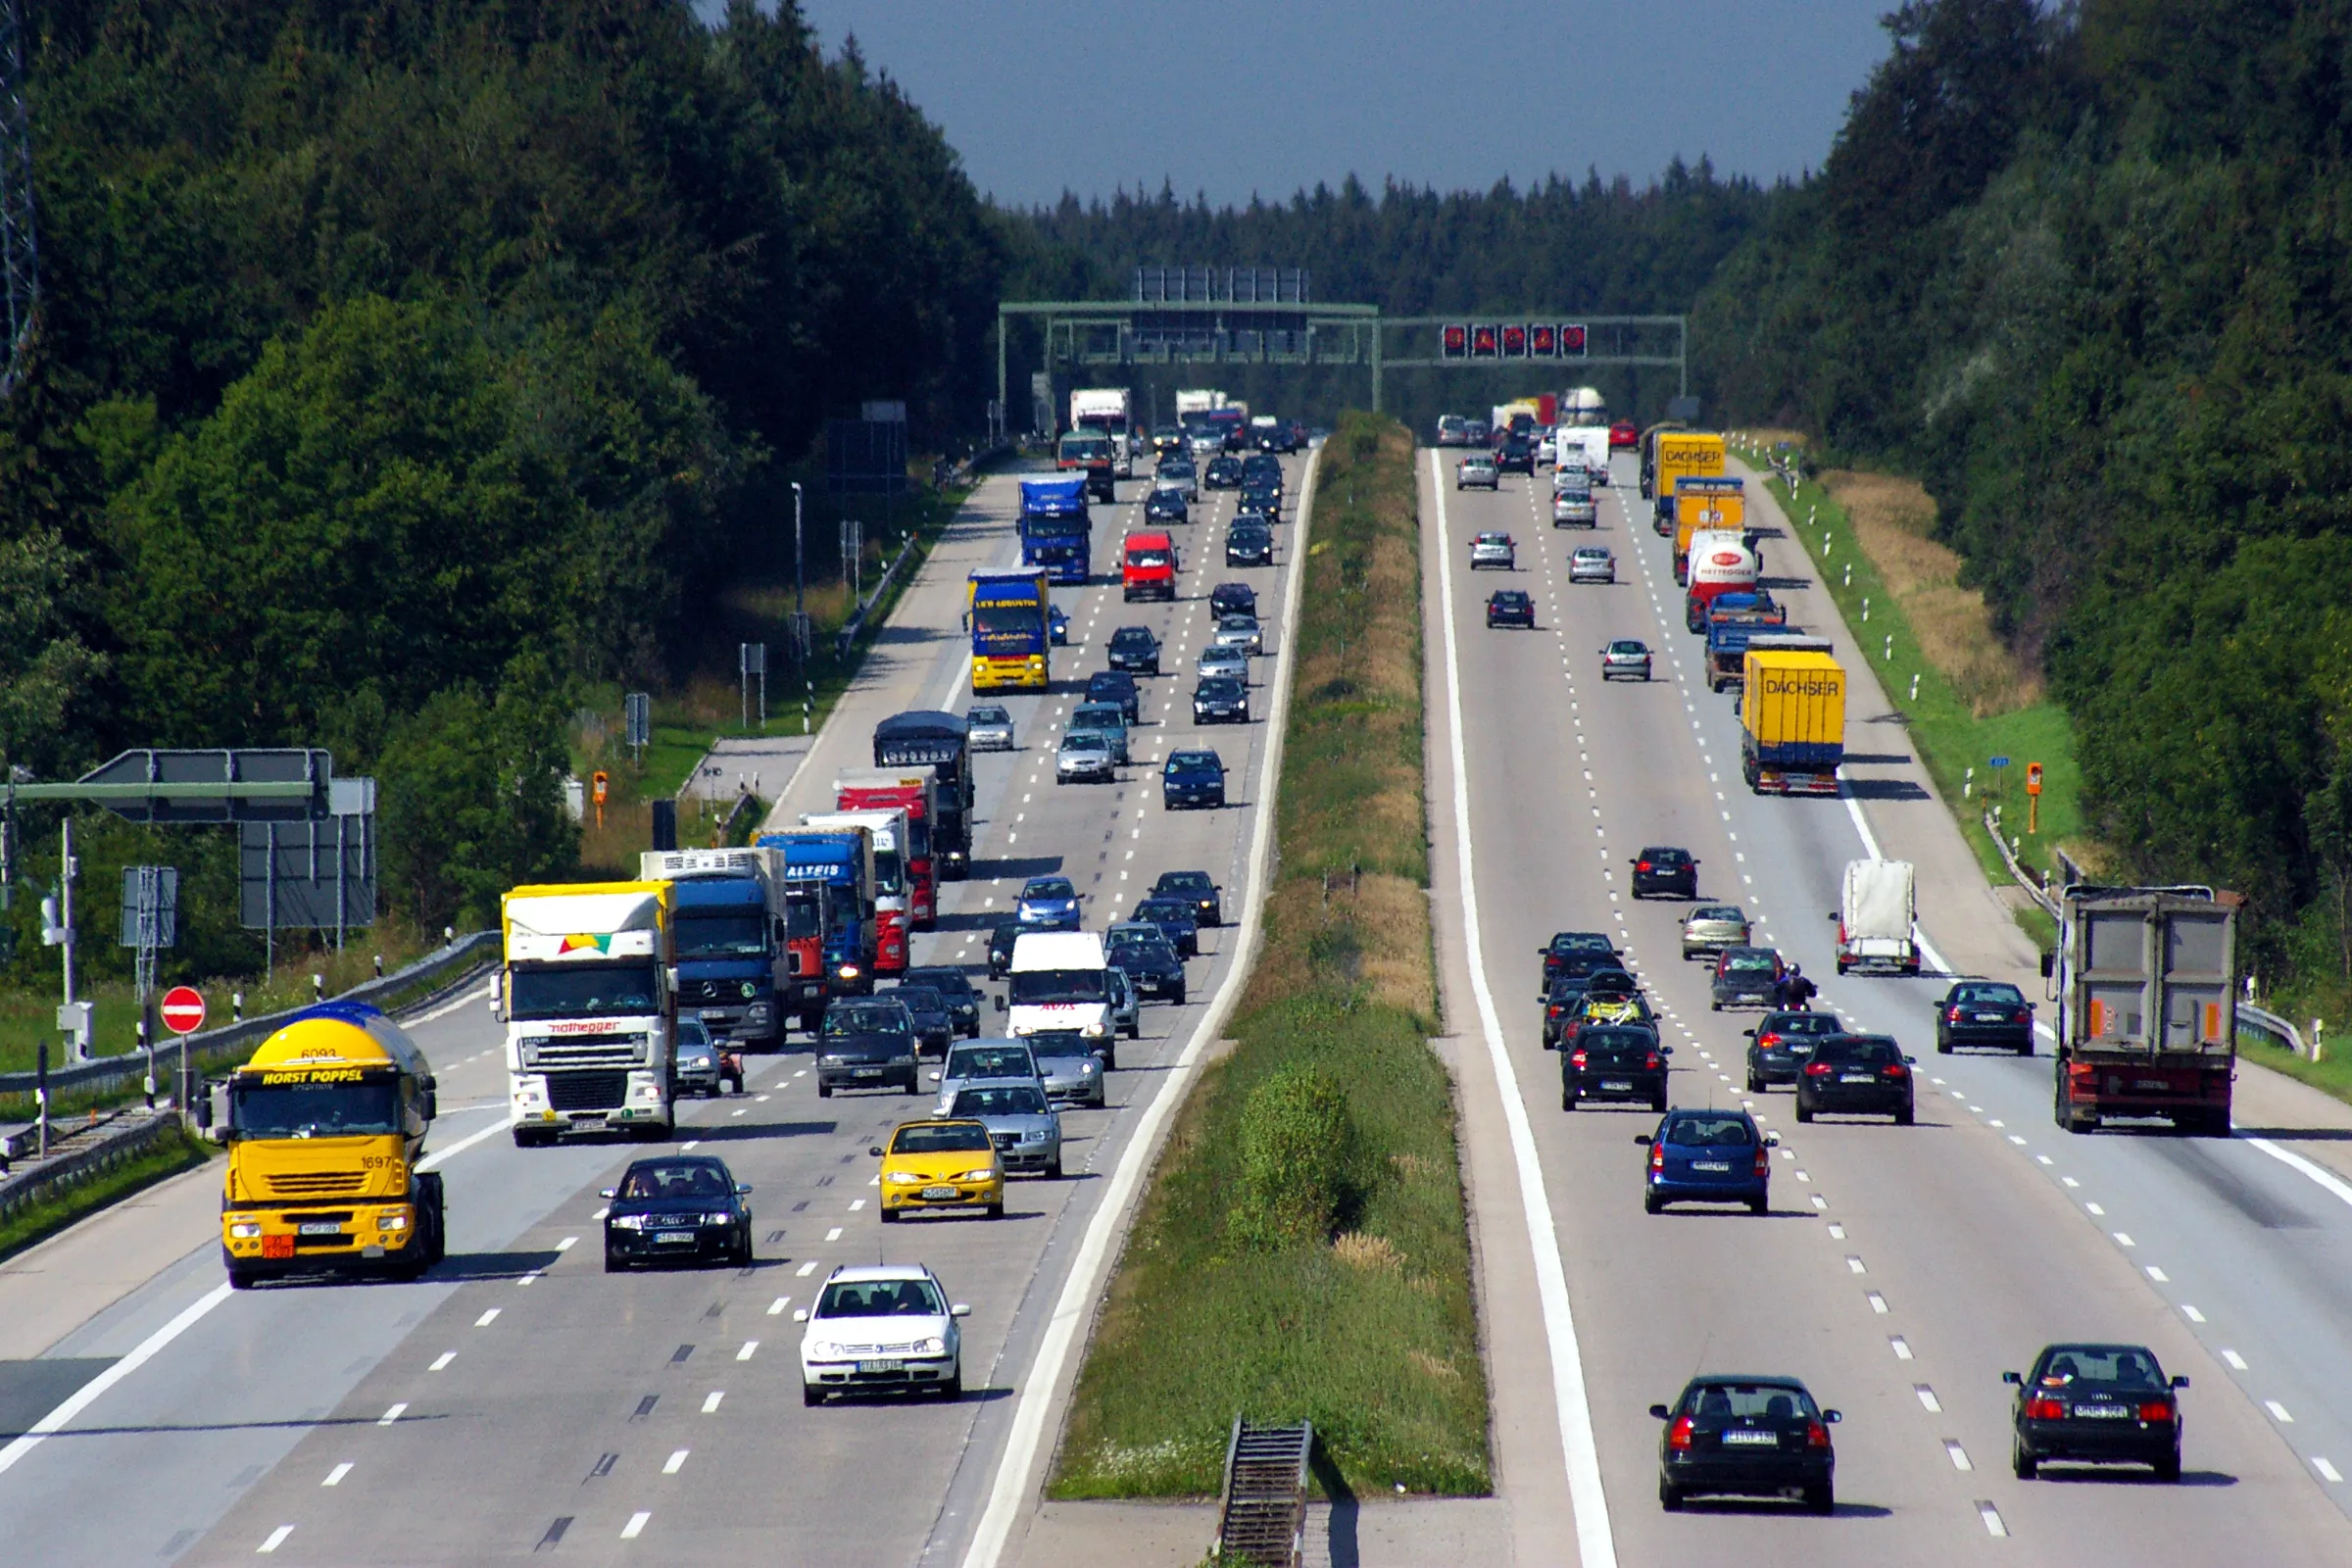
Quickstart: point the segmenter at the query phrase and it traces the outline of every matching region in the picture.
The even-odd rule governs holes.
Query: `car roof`
[[[1220,756],[1212,750],[1185,750],[1171,754],[1167,760],[1170,766],[1181,762],[1186,764],[1214,765],[1221,769],[1223,765]]]
[[[958,1091],[974,1089],[1021,1087],[1026,1088],[1035,1088],[1038,1080],[1034,1078],[1010,1077],[993,1077],[959,1080],[957,1084]]]
[[[1681,848],[1672,846],[1646,846],[1639,852],[1640,858],[1660,858],[1677,857],[1688,858],[1689,852]]]
[[[836,1267],[827,1278],[827,1282],[858,1283],[879,1281],[937,1280],[932,1271],[923,1263],[906,1264],[844,1265]]]
[[[1189,869],[1171,869],[1162,872],[1156,880],[1154,885],[1176,879],[1198,879],[1200,883],[1205,884],[1209,882],[1208,874],[1204,870]],[[1184,885],[1181,880],[1178,885]]]
[[[954,965],[921,965],[910,967],[903,972],[902,984],[912,983],[929,983],[935,985],[942,982],[958,983],[968,988],[971,984],[970,977],[962,967]]]
[[[1725,1385],[1752,1386],[1788,1389],[1811,1395],[1803,1380],[1791,1376],[1772,1374],[1768,1375],[1750,1374],[1703,1373],[1692,1376],[1686,1389]]]
[[[632,1171],[645,1167],[695,1165],[725,1169],[723,1160],[715,1156],[680,1152],[676,1153],[644,1155],[632,1160],[627,1169]]]
[[[1112,635],[1114,641],[1120,638],[1132,638],[1136,636],[1156,639],[1151,628],[1141,625],[1127,625],[1116,628]]]

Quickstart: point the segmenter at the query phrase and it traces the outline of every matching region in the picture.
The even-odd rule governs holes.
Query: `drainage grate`
[[[1221,1560],[1276,1568],[1298,1568],[1303,1554],[1307,1474],[1312,1443],[1311,1424],[1253,1427],[1237,1414],[1229,1446],[1215,1553]]]

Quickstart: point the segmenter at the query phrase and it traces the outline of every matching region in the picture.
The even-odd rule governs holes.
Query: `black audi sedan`
[[[1531,596],[1523,590],[1497,590],[1491,595],[1486,607],[1486,624],[1489,628],[1505,627],[1536,628],[1535,610]]]
[[[1841,1420],[1838,1410],[1819,1408],[1802,1382],[1794,1378],[1705,1375],[1693,1379],[1673,1405],[1652,1404],[1649,1414],[1662,1423],[1658,1494],[1663,1510],[1678,1511],[1688,1497],[1705,1495],[1775,1497],[1796,1494],[1810,1511],[1824,1515],[1834,1511],[1835,1451],[1829,1428]]]
[[[1271,566],[1274,563],[1274,544],[1271,532],[1263,523],[1237,521],[1228,531],[1224,548],[1225,564],[1229,566]]]
[[[715,1261],[748,1267],[753,1260],[751,1187],[737,1183],[723,1161],[708,1155],[671,1154],[639,1159],[630,1164],[617,1187],[602,1191],[609,1203],[604,1222],[605,1269],[615,1273],[642,1262]]]
[[[1642,849],[1633,860],[1632,896],[1638,899],[1665,895],[1694,902],[1698,898],[1696,873],[1699,862],[1685,850],[1673,847],[1654,846]]]
[[[1132,625],[1118,628],[1113,632],[1107,648],[1107,664],[1110,669],[1136,674],[1157,675],[1160,671],[1161,646],[1159,640],[1147,626]]]
[[[2028,1375],[2005,1371],[2002,1380],[2016,1389],[2013,1417],[2013,1471],[2019,1480],[2034,1480],[2042,1463],[2055,1461],[2137,1463],[2151,1466],[2158,1480],[2177,1483],[2181,1473],[2181,1422],[2177,1392],[2189,1386],[2186,1376],[2166,1377],[2152,1352],[2140,1345],[2062,1344],[2044,1348]]]
[[[2020,1055],[2034,1054],[2034,1006],[2014,984],[1981,981],[1961,981],[1954,984],[1938,1004],[1936,1015],[1936,1050],[1946,1055],[1959,1047],[2002,1049]]]
[[[1840,1033],[1816,1040],[1797,1078],[1795,1113],[1798,1122],[1810,1122],[1819,1114],[1886,1114],[1898,1125],[1913,1125],[1915,1110],[1914,1059],[1903,1054],[1892,1037]]]
[[[1673,1049],[1660,1043],[1654,1030],[1647,1026],[1608,1025],[1583,1028],[1562,1057],[1562,1110],[1575,1111],[1582,1102],[1605,1101],[1645,1104],[1661,1114],[1667,1107],[1667,1057]]]
[[[1222,924],[1221,887],[1214,883],[1207,872],[1200,870],[1172,870],[1161,873],[1152,886],[1149,896],[1152,898],[1173,898],[1191,900],[1197,906],[1197,924],[1212,927]]]
[[[1249,690],[1240,680],[1226,676],[1202,677],[1197,684],[1192,700],[1194,720],[1200,724],[1218,722],[1247,723],[1250,720]]]

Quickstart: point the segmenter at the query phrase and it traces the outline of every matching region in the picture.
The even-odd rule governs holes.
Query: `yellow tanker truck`
[[[416,1278],[444,1254],[446,1234],[441,1177],[416,1171],[436,1106],[436,1084],[424,1054],[401,1028],[372,1006],[327,1002],[305,1010],[264,1041],[251,1059],[226,1080],[228,1155],[221,1213],[223,1258],[230,1283],[239,1290],[269,1278],[328,1273]]]

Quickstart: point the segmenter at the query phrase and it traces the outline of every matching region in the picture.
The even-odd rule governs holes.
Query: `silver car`
[[[1255,615],[1237,613],[1221,616],[1212,635],[1212,645],[1223,648],[1238,648],[1249,654],[1262,653],[1262,629]]]
[[[1583,547],[1572,552],[1569,564],[1569,574],[1572,584],[1592,582],[1615,583],[1614,558],[1610,551],[1602,547]]]
[[[999,1037],[972,1040],[952,1048],[944,1065],[928,1075],[939,1088],[933,1115],[945,1116],[957,1092],[971,1083],[1016,1079],[1043,1085],[1043,1076],[1029,1045],[1024,1041]]]
[[[1079,703],[1072,710],[1066,726],[1071,733],[1090,731],[1102,734],[1111,747],[1115,761],[1123,765],[1129,762],[1129,733],[1124,710],[1118,704],[1109,702]]]
[[[1088,781],[1106,782],[1116,781],[1115,756],[1108,737],[1100,731],[1077,729],[1065,733],[1058,747],[1056,759],[1056,782]]]
[[[1458,460],[1456,471],[1456,491],[1477,487],[1493,490],[1498,489],[1498,469],[1492,454],[1476,453]]]
[[[1507,570],[1515,570],[1515,543],[1508,534],[1489,531],[1475,535],[1470,547],[1470,568],[1475,569],[1483,567],[1497,567]]]
[[[1026,1037],[1036,1056],[1048,1100],[1102,1108],[1104,1103],[1104,1063],[1076,1030],[1040,1030]]]
[[[1212,644],[1201,652],[1197,658],[1197,672],[1200,677],[1225,676],[1248,681],[1250,674],[1250,658],[1247,649],[1238,646],[1230,647]]]
[[[1618,639],[1605,646],[1600,652],[1602,679],[1638,678],[1645,682],[1651,678],[1651,656],[1645,645],[1637,639]]]
[[[1728,947],[1749,946],[1751,938],[1751,923],[1741,907],[1731,906],[1701,906],[1692,909],[1684,922],[1681,940],[1683,957],[1687,960],[1699,956],[1716,954]]]
[[[1140,1038],[1141,1000],[1139,991],[1124,969],[1114,965],[1106,970],[1109,1005],[1114,1033],[1122,1033],[1131,1040]]]
[[[968,748],[974,752],[1014,750],[1016,745],[1012,718],[1007,710],[1000,706],[988,705],[974,705],[966,712]]]
[[[1198,469],[1190,463],[1169,462],[1161,465],[1155,473],[1153,488],[1159,490],[1172,490],[1184,496],[1189,505],[1199,501]]]
[[[980,1120],[987,1128],[1002,1167],[1007,1172],[1037,1171],[1050,1178],[1061,1178],[1063,1171],[1060,1122],[1042,1085],[1034,1079],[976,1080],[959,1087],[942,1114],[956,1118]]]
[[[699,1093],[716,1097],[721,1091],[723,1065],[719,1048],[700,1018],[679,1017],[675,1026],[673,1083],[678,1094]]]
[[[1552,501],[1552,521],[1555,526],[1572,526],[1594,527],[1597,523],[1597,508],[1589,482],[1579,470],[1572,479],[1568,472],[1564,471],[1555,477]]]

